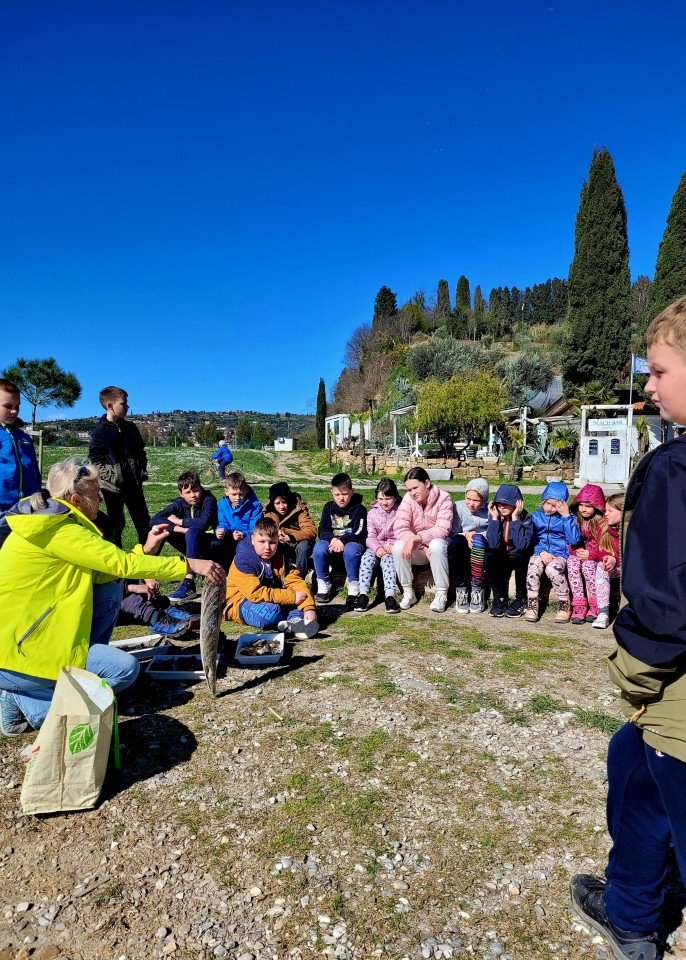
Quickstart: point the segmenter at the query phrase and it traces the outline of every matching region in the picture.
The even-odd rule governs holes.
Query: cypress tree
[[[650,289],[648,302],[641,328],[641,334],[653,318],[672,302],[686,294],[686,171],[682,176],[673,198],[664,235],[659,247],[654,280]]]
[[[588,178],[582,188],[575,229],[575,253],[570,269],[568,287],[568,333],[562,356],[562,370],[567,383],[581,386],[591,381],[600,381],[609,388],[615,384],[618,371],[626,362],[630,354],[631,292],[626,212],[622,192],[617,182],[612,157],[605,147],[594,152]]]
[[[317,398],[315,424],[317,439],[317,445],[319,449],[324,449],[326,445],[325,423],[326,417],[326,397],[325,384],[323,378],[320,378]]]
[[[438,283],[436,310],[436,315],[437,319],[443,319],[450,315],[451,307],[448,282],[442,278]]]
[[[384,285],[379,290],[375,299],[373,319],[373,324],[376,324],[396,315],[398,311],[396,294],[388,287]]]

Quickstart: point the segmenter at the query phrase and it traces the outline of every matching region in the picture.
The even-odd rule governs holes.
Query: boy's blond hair
[[[120,400],[124,400],[128,399],[128,392],[121,388],[116,386],[109,386],[101,390],[99,396],[100,403],[104,409],[107,409],[107,403],[109,402],[113,403]]]
[[[658,344],[666,344],[686,354],[686,296],[683,296],[668,306],[651,321],[645,333],[645,339],[648,347]]]
[[[247,490],[247,484],[244,475],[239,471],[235,471],[225,475],[224,487],[225,489],[240,490]]]

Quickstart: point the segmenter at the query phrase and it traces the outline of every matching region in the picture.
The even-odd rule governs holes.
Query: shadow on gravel
[[[240,673],[236,678],[240,676],[245,677],[245,681],[229,689],[218,693],[217,700],[229,695],[254,689],[271,680],[277,679],[311,664],[323,659],[323,655],[302,656],[294,653],[292,645],[287,643],[283,658],[279,665],[272,668],[267,668],[255,676],[250,667],[239,667]],[[229,670],[225,675],[230,679],[236,675],[236,670]]]
[[[165,773],[188,760],[197,748],[197,739],[187,726],[174,718],[159,714],[149,714],[121,722],[119,729],[122,766],[118,772],[110,762],[102,793],[97,806],[115,797],[139,781],[148,780],[160,774]]]

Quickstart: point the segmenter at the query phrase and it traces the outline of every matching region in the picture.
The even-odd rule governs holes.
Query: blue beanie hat
[[[541,500],[553,499],[565,502],[569,499],[569,490],[564,482],[554,481],[549,483],[548,483],[541,495]]]
[[[511,484],[501,484],[498,489],[494,498],[494,502],[508,504],[516,506],[517,500],[523,500],[522,494],[520,489],[517,485]]]

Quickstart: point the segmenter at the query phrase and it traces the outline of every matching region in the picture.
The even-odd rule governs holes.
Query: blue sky
[[[385,283],[404,301],[420,288],[434,296],[439,278],[448,279],[452,298],[462,272],[487,295],[493,285],[528,285],[568,273],[579,194],[595,147],[607,146],[613,157],[628,210],[632,276],[652,274],[672,195],[686,166],[683,48],[686,6],[682,0],[581,0],[534,2],[523,0],[243,0],[3,0],[0,9],[0,368],[19,357],[51,356],[81,379],[84,394],[71,415],[96,414],[98,389],[111,382],[128,388],[134,413],[179,408],[306,412],[323,375],[329,390],[340,372],[345,343],[355,327],[370,320],[376,291]]]

